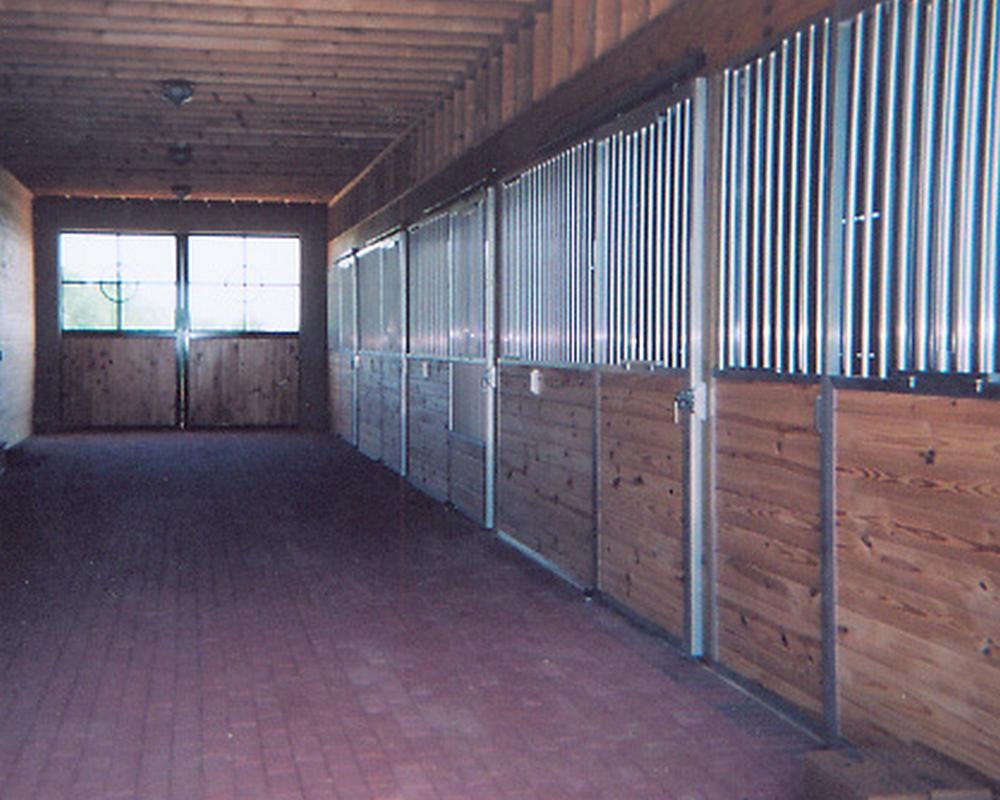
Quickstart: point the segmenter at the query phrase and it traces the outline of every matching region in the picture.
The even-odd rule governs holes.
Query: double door
[[[299,242],[297,238],[218,235],[158,235],[80,232],[61,235],[62,315],[61,395],[64,428],[271,426],[292,426],[298,423]]]

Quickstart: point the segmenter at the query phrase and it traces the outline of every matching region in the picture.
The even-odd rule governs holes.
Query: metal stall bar
[[[984,229],[980,245],[978,328],[978,369],[985,373],[994,373],[997,369],[997,313],[998,279],[1000,271],[1000,9],[993,3],[989,36],[990,46],[990,65],[986,73],[988,77],[985,146],[987,150],[987,168],[983,184],[985,193],[983,213]]]
[[[877,177],[878,161],[879,109],[882,76],[881,70],[882,18],[884,6],[880,4],[873,7],[866,75],[867,81],[866,119],[863,218],[863,238],[860,283],[860,361],[857,372],[863,377],[869,377],[872,371],[873,295],[875,273],[874,252]],[[863,41],[858,41],[858,47],[863,46]]]
[[[931,3],[924,38],[924,67],[921,97],[920,174],[916,196],[923,198],[917,223],[916,267],[914,279],[914,322],[913,333],[914,355],[912,368],[917,371],[925,371],[930,367],[932,334],[931,302],[934,256],[935,218],[937,183],[934,155],[937,151],[939,103],[940,39],[942,3]]]
[[[753,172],[751,178],[752,190],[748,198],[752,205],[750,250],[749,335],[749,360],[747,366],[757,369],[761,366],[761,345],[762,339],[760,306],[761,294],[761,256],[762,242],[761,217],[764,195],[770,193],[771,187],[764,185],[763,178],[764,117],[765,103],[761,102],[761,92],[764,80],[763,59],[757,58],[751,73],[748,68],[748,82],[752,84],[754,97],[752,147]]]
[[[886,8],[889,16],[887,81],[881,161],[882,165],[880,212],[881,226],[878,283],[878,296],[875,337],[875,373],[881,378],[887,377],[894,363],[893,331],[893,286],[897,278],[894,251],[898,245],[897,221],[898,213],[896,200],[900,177],[896,154],[899,143],[898,118],[900,82],[906,78],[905,68],[899,69],[902,28],[902,6],[895,0]]]
[[[484,329],[483,344],[485,360],[484,388],[486,392],[485,448],[484,527],[491,531],[496,525],[496,498],[498,405],[497,400],[497,281],[499,266],[497,247],[497,202],[496,189],[491,187],[486,190],[483,207],[484,219],[484,299]]]
[[[963,130],[959,185],[958,224],[960,234],[957,238],[955,324],[956,369],[968,374],[978,365],[976,331],[975,294],[977,287],[977,271],[974,264],[982,228],[980,187],[982,150],[980,146],[983,118],[983,66],[986,48],[983,39],[986,23],[986,2],[974,2],[970,10],[965,47],[966,68],[962,123]]]
[[[933,366],[938,372],[947,373],[953,369],[952,353],[954,345],[951,336],[953,320],[953,263],[955,243],[954,229],[955,209],[955,173],[953,156],[956,151],[960,100],[960,68],[963,44],[961,34],[964,3],[954,2],[950,6],[947,34],[942,108],[942,128],[937,154],[938,181],[934,277]]]
[[[780,84],[778,92],[779,102],[778,153],[777,202],[777,229],[775,239],[776,250],[774,283],[775,291],[774,330],[774,368],[779,374],[785,371],[785,364],[787,331],[785,322],[786,260],[786,228],[788,224],[786,207],[788,142],[787,136],[789,69],[789,43],[787,39],[782,42],[780,52]]]
[[[828,228],[828,173],[830,169],[830,161],[828,149],[830,119],[829,115],[831,56],[831,22],[829,18],[823,21],[820,103],[817,182],[816,223],[815,291],[813,372],[821,375],[824,370],[824,351],[826,328],[824,313],[826,298],[826,282],[825,278]]]
[[[753,343],[748,336],[748,315],[747,300],[749,279],[750,245],[750,229],[751,215],[748,207],[752,199],[751,143],[753,92],[752,66],[748,65],[743,68],[743,97],[740,144],[741,152],[741,176],[740,185],[741,191],[740,236],[740,253],[737,286],[739,297],[737,308],[738,315],[736,329],[738,337],[738,357],[737,366],[741,369],[747,368],[749,361],[749,349]]]
[[[726,310],[728,306],[730,292],[729,279],[732,274],[729,219],[729,210],[732,203],[731,194],[731,122],[730,118],[732,87],[731,70],[725,70],[722,77],[722,97],[719,174],[719,267],[721,278],[718,291],[719,299],[719,326],[716,361],[720,367],[728,366],[728,338],[729,334]]]
[[[920,84],[918,63],[924,5],[918,3],[908,7],[905,29],[902,107],[899,113],[902,125],[898,164],[890,173],[895,172],[899,202],[897,207],[887,188],[883,204],[887,228],[882,241],[893,238],[893,244],[885,244],[883,251],[883,264],[895,279],[895,317],[891,322],[892,328],[884,333],[893,339],[894,347],[891,356],[891,367],[899,372],[913,369],[913,355],[911,310],[913,299],[914,236],[915,224],[914,216],[915,200],[914,190],[915,156],[917,141],[917,106]],[[899,122],[890,122],[887,139],[899,135]],[[886,161],[889,170],[891,155],[887,152]],[[892,287],[886,286],[884,292],[892,292]],[[903,10],[897,9],[897,17]],[[902,19],[896,22],[902,27]]]
[[[798,302],[800,277],[799,252],[799,222],[796,215],[799,205],[799,197],[803,182],[800,173],[800,150],[802,146],[800,124],[802,113],[802,31],[797,31],[794,36],[794,53],[792,81],[792,114],[791,141],[787,149],[790,154],[789,187],[788,258],[787,281],[785,288],[787,295],[787,306],[786,367],[788,372],[794,373],[799,372],[797,338],[801,325]]]
[[[854,19],[853,56],[850,77],[850,101],[847,121],[850,127],[848,147],[847,180],[843,226],[844,246],[843,255],[844,259],[841,333],[842,337],[842,374],[850,376],[856,373],[855,355],[856,285],[857,254],[856,229],[858,210],[858,188],[860,167],[862,91],[863,85],[865,26],[866,16],[863,12]]]
[[[707,157],[704,152],[694,157],[691,144],[693,119],[692,100],[687,98],[683,103],[683,124],[678,149],[678,158],[680,165],[679,201],[680,205],[678,237],[680,241],[679,255],[677,267],[680,286],[681,340],[677,360],[670,366],[681,369],[688,368],[690,362],[692,337],[690,333],[691,319],[697,317],[699,327],[704,323],[705,312],[703,305],[706,301],[703,295],[703,283],[698,283],[699,293],[697,299],[692,299],[690,287],[692,281],[691,270],[691,208],[693,203],[692,192],[692,158],[697,157],[701,162],[699,168],[702,172],[706,169],[704,162]],[[707,111],[701,111],[702,118],[699,122],[700,145],[707,148]],[[696,92],[694,102],[700,102],[703,109],[707,104],[707,85],[702,80],[700,95]],[[704,204],[699,207],[699,220],[704,218]],[[700,305],[696,310],[692,302]],[[697,358],[703,357],[699,351]]]
[[[774,328],[773,324],[774,300],[776,294],[774,280],[774,236],[775,166],[775,132],[777,53],[773,51],[767,55],[767,68],[765,110],[764,115],[766,130],[764,177],[765,192],[764,197],[764,242],[762,282],[763,292],[762,337],[761,341],[762,357],[760,366],[768,370],[773,368]],[[776,189],[781,193],[781,186]]]
[[[679,215],[678,204],[679,163],[677,157],[677,141],[680,135],[680,126],[676,106],[668,111],[666,130],[666,172],[665,179],[668,195],[665,209],[667,237],[666,242],[663,280],[667,289],[669,302],[665,309],[669,322],[670,368],[678,368],[681,356],[682,346],[686,333],[681,327],[680,318],[680,311],[683,301],[681,296],[677,254],[680,235],[677,224]]]
[[[797,359],[799,373],[809,374],[815,371],[810,361],[812,350],[810,340],[813,326],[812,287],[814,278],[813,259],[814,224],[813,211],[813,201],[816,190],[816,176],[814,172],[815,97],[817,70],[817,25],[811,25],[808,30],[805,76],[806,89],[805,106],[803,164],[802,168],[803,182],[800,224],[800,250],[799,263],[800,271],[798,304]]]

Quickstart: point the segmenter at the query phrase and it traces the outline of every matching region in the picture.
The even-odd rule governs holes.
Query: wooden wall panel
[[[299,345],[297,336],[194,337],[191,341],[189,358],[188,401],[189,424],[196,427],[258,426],[296,426],[299,421]]]
[[[485,444],[451,433],[449,437],[449,498],[455,508],[481,525],[485,518]]]
[[[352,441],[353,433],[353,354],[344,352],[329,352],[329,388],[331,425],[334,433],[346,441]]]
[[[686,577],[684,563],[684,428],[673,423],[672,407],[674,395],[687,385],[684,378],[663,374],[605,373],[600,378],[599,448],[600,458],[599,500],[599,589],[677,637],[684,634],[684,593]]]
[[[444,501],[449,497],[448,446],[449,368],[447,362],[433,361],[411,361],[408,370],[408,478],[415,486],[436,499]]]
[[[502,366],[500,396],[498,493],[499,506],[498,527],[585,585],[593,585],[595,552],[593,508],[594,378],[591,373],[573,370],[540,369],[542,388],[538,396],[530,392],[530,367]]]
[[[148,427],[173,426],[176,421],[176,388],[177,384],[176,343],[174,337],[112,336],[95,336],[74,335],[64,336],[62,344],[62,427],[73,429],[97,427]]]
[[[1000,779],[1000,534],[1000,403],[983,399],[962,399],[842,390],[837,395],[837,487],[838,661],[843,720],[847,734],[862,739],[879,731],[926,744]]]
[[[402,471],[402,427],[401,411],[402,389],[402,360],[400,356],[387,355],[382,357],[381,378],[381,459],[383,463],[397,473]]]
[[[382,362],[380,357],[370,354],[359,356],[356,374],[358,403],[357,410],[358,438],[358,447],[361,452],[373,460],[381,460],[382,434],[381,427],[382,423],[381,374]]]
[[[0,169],[0,354],[0,449],[16,444],[31,434],[35,375],[35,295],[32,232],[32,198],[30,192],[5,170]]]
[[[716,385],[716,472],[715,495],[717,522],[716,547],[719,657],[722,663],[810,712],[820,714],[822,699],[821,594],[820,567],[820,438],[815,427],[815,404],[819,387],[800,383],[719,379]]]

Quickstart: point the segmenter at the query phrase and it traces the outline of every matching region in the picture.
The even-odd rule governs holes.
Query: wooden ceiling
[[[445,94],[499,48],[534,12],[535,0],[0,0],[0,162],[37,195],[124,197],[172,197],[176,187],[189,186],[191,198],[326,201],[410,125],[431,113]],[[177,108],[162,97],[163,81],[182,78],[195,84],[193,100]],[[168,155],[171,146],[190,145],[193,157],[189,164],[173,164]]]

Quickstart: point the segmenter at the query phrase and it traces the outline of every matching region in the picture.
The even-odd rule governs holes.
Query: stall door
[[[191,427],[296,426],[299,419],[299,240],[294,237],[200,235],[187,238],[186,298],[188,310],[181,333],[187,369],[182,393],[186,411],[186,423]]]

